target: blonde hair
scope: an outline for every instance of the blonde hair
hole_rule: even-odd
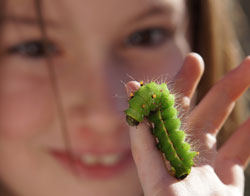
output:
[[[240,45],[236,35],[236,33],[228,13],[229,3],[233,1],[223,0],[220,1],[216,0],[192,0],[187,2],[193,28],[193,50],[198,53],[204,58],[205,64],[205,71],[198,88],[198,102],[202,99],[211,87],[227,72],[239,64],[242,57],[242,53]],[[245,102],[242,97],[236,104],[234,109],[218,135],[218,146],[221,146],[229,137],[246,116],[246,111]]]

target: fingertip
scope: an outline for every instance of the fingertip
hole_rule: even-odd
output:
[[[203,58],[198,53],[192,52],[187,55],[191,60],[193,65],[194,64],[199,66],[196,67],[200,68],[198,70],[200,73],[201,74],[203,73],[205,68],[205,64]]]
[[[199,54],[195,53],[189,53],[186,57],[184,61],[183,65],[181,69],[177,74],[175,77],[176,85],[177,88],[181,89],[182,92],[184,96],[191,97],[195,91],[198,84],[203,74],[204,70],[204,62],[202,58]]]
[[[198,59],[203,60],[203,59],[200,54],[199,54],[195,52],[191,52],[187,55],[192,56]]]
[[[130,81],[126,84],[125,88],[126,86],[126,91],[128,96],[129,96],[140,88],[140,83],[136,81]]]
[[[245,63],[250,64],[250,55],[246,56],[246,58],[244,60],[244,62],[247,62]]]
[[[189,53],[186,57],[184,61],[183,70],[182,72],[190,73],[190,69],[192,71],[192,75],[195,77],[199,76],[200,77],[201,77],[204,71],[205,67],[203,59],[198,53]]]

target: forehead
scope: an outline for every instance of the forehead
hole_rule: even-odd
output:
[[[106,19],[113,20],[119,19],[119,21],[126,18],[131,14],[135,15],[147,10],[151,8],[156,8],[164,9],[169,13],[179,13],[183,11],[185,7],[185,0],[52,0],[40,0],[44,9],[45,16],[54,20],[59,21],[66,18],[64,17],[77,18],[81,20],[93,21],[95,19],[102,22]],[[36,16],[35,8],[35,4],[36,0],[7,0],[8,11],[6,12],[13,13],[16,15]]]

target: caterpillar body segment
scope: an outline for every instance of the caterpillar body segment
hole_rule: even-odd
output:
[[[178,116],[178,111],[174,106],[175,100],[175,96],[170,93],[165,83],[159,84],[154,83],[156,82],[149,82],[151,83],[141,85],[141,87],[135,92],[129,101],[129,108],[125,111],[127,123],[131,126],[136,126],[143,121],[144,118],[146,118],[153,124],[152,133],[156,137],[158,142],[157,147],[165,156],[166,159],[170,162],[171,168],[171,173],[178,179],[183,179],[191,172],[191,168],[194,164],[193,159],[198,153],[190,150],[190,146],[185,140],[186,135],[184,131],[180,130],[181,122]]]

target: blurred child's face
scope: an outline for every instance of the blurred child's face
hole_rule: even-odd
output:
[[[121,81],[126,82],[130,80],[129,74],[136,80],[147,80],[154,79],[163,73],[170,80],[181,67],[184,54],[190,51],[188,40],[188,19],[184,0],[43,0],[43,17],[46,23],[52,65],[47,63],[43,46],[41,40],[41,32],[36,20],[37,15],[32,0],[7,0],[7,17],[4,26],[1,42],[4,54],[1,59],[0,78],[0,179],[11,189],[24,196],[46,196],[51,195],[70,196],[90,195],[97,196],[101,195],[118,196],[137,196],[141,194],[140,182],[137,176],[136,168],[130,153],[130,144],[128,130],[123,113],[127,105],[127,100],[124,86]],[[51,81],[49,67],[54,69],[54,74],[59,91],[59,100],[55,96],[53,86]],[[67,136],[63,134],[62,121],[57,109],[57,103],[62,104],[67,132]],[[67,153],[69,148],[63,137],[70,139],[70,150],[73,157]]]

